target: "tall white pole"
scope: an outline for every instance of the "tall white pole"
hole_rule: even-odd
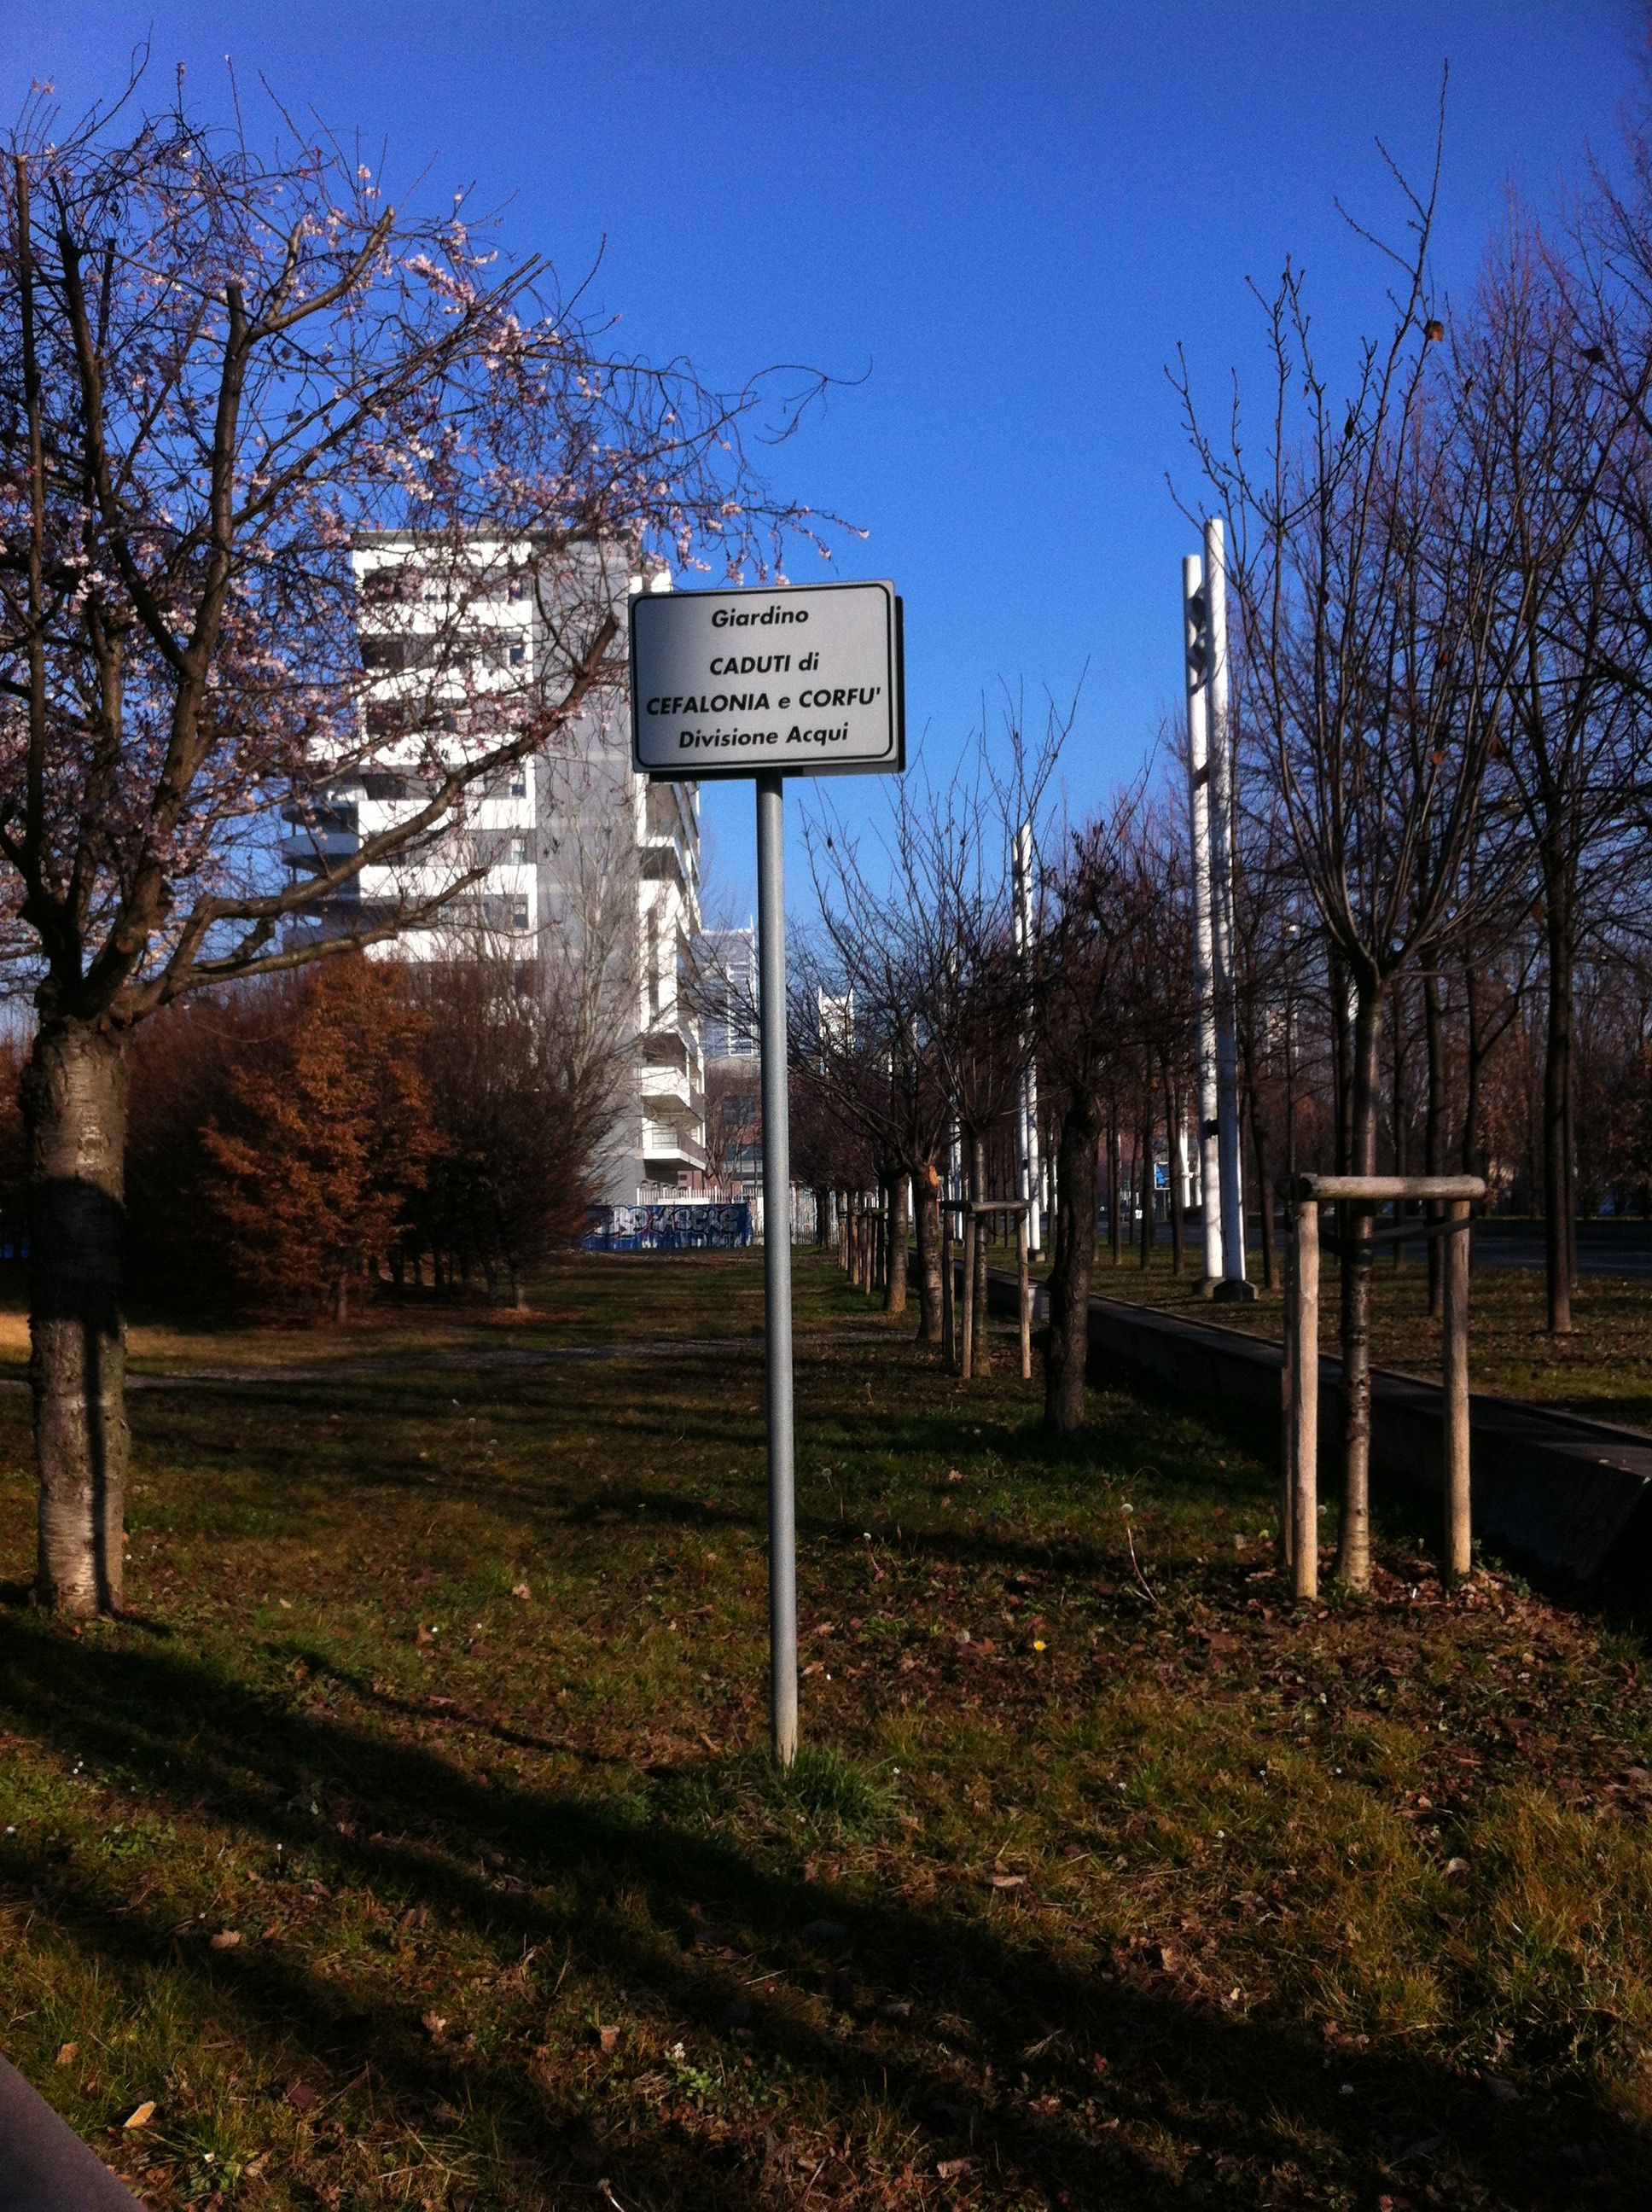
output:
[[[1206,628],[1200,556],[1189,555],[1182,562],[1189,786],[1189,811],[1193,868],[1193,945],[1198,1085],[1198,1146],[1204,1258],[1204,1283],[1208,1294],[1223,1275],[1224,1258],[1220,1190],[1212,896],[1211,830],[1206,683]]]
[[[1208,730],[1219,1170],[1224,1286],[1223,1296],[1246,1297],[1246,1256],[1242,1144],[1237,1080],[1234,884],[1234,751],[1230,719],[1224,529],[1221,518],[1209,518],[1205,524],[1205,588],[1208,644]]]
[[[1025,1078],[1025,1087],[1028,1137],[1026,1150],[1029,1211],[1029,1252],[1035,1258],[1042,1252],[1042,1182],[1039,1133],[1036,1060],[1029,1060]]]
[[[1030,1254],[1042,1250],[1041,1193],[1038,1149],[1036,1067],[1027,1047],[1031,1030],[1031,980],[1029,967],[1031,939],[1032,827],[1030,820],[1021,824],[1016,833],[1013,871],[1015,950],[1021,970],[1028,1027],[1020,1041],[1024,1066],[1017,1100],[1017,1127],[1021,1198],[1028,1204],[1028,1241]]]

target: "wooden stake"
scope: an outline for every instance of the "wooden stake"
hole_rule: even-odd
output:
[[[1294,1413],[1291,1431],[1292,1592],[1297,1601],[1313,1601],[1318,1595],[1318,1518],[1317,1502],[1320,1258],[1318,1202],[1315,1200],[1298,1200],[1293,1207],[1293,1243],[1296,1257],[1291,1362]]]
[[[1449,1203],[1446,1214],[1454,1226],[1442,1237],[1442,1434],[1445,1517],[1445,1568],[1448,1579],[1456,1583],[1469,1577],[1472,1563],[1472,1533],[1468,1376],[1469,1201],[1455,1199]]]
[[[940,1213],[942,1319],[942,1344],[944,1362],[950,1370],[956,1365],[959,1350],[956,1342],[957,1294],[955,1250],[951,1210],[943,1204]]]

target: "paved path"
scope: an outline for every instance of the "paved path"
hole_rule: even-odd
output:
[[[0,2212],[139,2212],[139,2203],[9,2063],[0,2057]]]

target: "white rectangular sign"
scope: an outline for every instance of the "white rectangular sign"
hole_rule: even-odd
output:
[[[904,767],[904,714],[900,601],[891,583],[875,582],[638,594],[630,599],[629,636],[634,767],[656,780],[701,780],[776,769],[791,775],[902,771]]]

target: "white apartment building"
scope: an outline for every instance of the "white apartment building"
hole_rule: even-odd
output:
[[[700,942],[700,979],[701,1030],[706,1061],[756,1061],[759,1054],[757,1021],[758,988],[758,953],[755,927],[749,923],[743,927],[707,932]]]
[[[700,823],[697,786],[649,784],[632,771],[629,704],[623,690],[594,695],[547,747],[466,796],[463,816],[386,866],[367,866],[302,925],[331,935],[363,928],[410,907],[431,908],[429,924],[406,929],[382,949],[388,957],[440,958],[478,929],[532,957],[575,960],[594,981],[604,1014],[629,1036],[634,1077],[623,1095],[604,1175],[607,1202],[629,1205],[700,1190],[705,1169],[703,1058],[689,989],[690,948],[700,929]],[[471,540],[462,562],[463,623],[454,616],[454,585],[407,532],[365,535],[355,552],[362,661],[370,678],[362,709],[373,762],[331,782],[320,805],[290,809],[279,858],[293,872],[309,872],[410,815],[424,800],[419,763],[461,758],[531,697],[553,702],[567,679],[537,594],[504,541]],[[582,579],[594,604],[604,598],[623,622],[625,592],[645,588],[645,579],[607,569],[593,554]],[[464,875],[477,879],[447,897]],[[660,574],[646,588],[670,588]]]

